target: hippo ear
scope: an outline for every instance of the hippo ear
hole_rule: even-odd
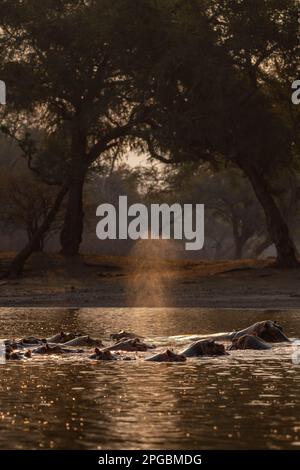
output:
[[[100,352],[99,348],[96,347],[94,351],[95,351],[96,354],[99,354]]]
[[[172,351],[168,349],[166,351],[166,355],[168,356],[172,356]]]

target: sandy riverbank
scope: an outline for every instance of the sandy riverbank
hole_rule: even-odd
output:
[[[29,262],[22,278],[15,280],[1,279],[0,284],[0,306],[35,306],[94,307],[157,306],[225,308],[300,308],[300,270],[280,270],[272,267],[273,260],[209,261],[196,262],[186,261],[146,260],[142,258],[86,255],[79,258],[66,260],[60,255],[46,255],[36,254]],[[2,271],[13,255],[7,254],[1,258]]]

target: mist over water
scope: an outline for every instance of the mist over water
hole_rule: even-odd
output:
[[[160,307],[172,305],[172,299],[170,295],[170,289],[176,281],[176,273],[172,266],[173,261],[177,259],[182,251],[181,245],[172,240],[154,239],[142,240],[137,241],[130,253],[131,257],[130,273],[126,287],[127,291],[127,295],[128,305],[132,307]]]

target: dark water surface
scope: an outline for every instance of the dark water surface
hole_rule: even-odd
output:
[[[218,358],[194,359],[182,364],[151,363],[140,360],[128,362],[97,362],[77,357],[65,358],[58,357],[36,358],[27,361],[11,362],[0,365],[0,448],[21,449],[43,448],[66,449],[209,449],[260,448],[279,449],[300,448],[300,365],[293,363],[291,355],[295,349],[294,345],[281,344],[268,351],[233,351],[230,356]],[[21,309],[0,309],[0,338],[15,338],[27,335],[46,336],[61,330],[78,330],[107,341],[111,332],[121,329],[132,330],[161,346],[165,344],[177,350],[190,340],[183,335],[197,334],[202,335],[243,328],[257,321],[269,318],[280,321],[289,337],[300,338],[300,311],[274,311],[179,309]]]

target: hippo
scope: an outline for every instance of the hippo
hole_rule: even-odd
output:
[[[101,340],[91,338],[90,336],[80,336],[73,339],[63,343],[65,347],[66,346],[82,346],[80,347],[87,346],[103,346]]]
[[[35,349],[32,350],[33,354],[60,354],[62,353],[62,349],[59,345],[51,346],[50,347],[48,343],[45,343],[45,344]]]
[[[237,338],[233,338],[232,345],[228,347],[228,350],[245,349],[263,350],[267,350],[273,348],[268,344],[257,336],[255,335],[251,335],[247,334]]]
[[[13,349],[18,349],[20,343],[19,343],[14,339],[12,340],[4,340],[4,343],[6,347],[9,347]]]
[[[111,353],[111,351],[105,350],[100,350],[100,349],[96,347],[94,352],[95,353],[90,356],[89,355],[89,359],[103,360],[109,361],[118,359],[116,356]]]
[[[268,320],[263,320],[265,321],[258,322],[242,330],[225,333],[214,335],[207,336],[198,338],[198,340],[218,340],[231,341],[242,336],[246,334],[255,335],[260,338],[267,342],[273,343],[280,342],[290,342],[289,338],[284,334],[282,328],[276,321]]]
[[[33,352],[31,353],[44,355],[45,354],[55,354],[74,353],[83,353],[84,351],[80,349],[72,349],[64,348],[59,345],[50,346],[47,342],[44,345],[37,348],[32,351]]]
[[[42,339],[34,337],[26,337],[19,341],[18,343],[20,343],[25,346],[26,345],[39,345],[46,341],[45,339]]]
[[[9,354],[13,352],[15,348],[14,348],[9,344],[5,344],[5,353]]]
[[[269,320],[258,322],[245,329],[234,333],[231,339],[233,340],[245,335],[254,335],[263,340],[269,342],[273,343],[282,342],[290,342],[289,338],[283,333],[283,328],[275,321]]]
[[[130,339],[125,339],[121,340],[115,344],[106,348],[105,349],[105,350],[112,351],[116,351],[120,350],[127,351],[147,351],[148,349],[152,349],[156,347],[152,345],[149,345],[143,342],[138,338]]]
[[[31,358],[31,351],[29,350],[24,353],[18,352],[20,351],[6,351],[5,358],[6,356],[6,360],[21,360],[25,358]]]
[[[193,343],[183,350],[180,353],[187,357],[208,356],[216,356],[229,354],[225,352],[225,348],[223,344],[217,343],[213,340],[200,340]]]
[[[61,332],[52,336],[48,338],[43,342],[54,343],[64,343],[79,337],[84,335],[80,333],[64,333],[62,330]]]
[[[28,340],[27,342],[27,338],[25,338],[21,340],[14,340],[16,339],[10,340],[5,340],[4,343],[6,347],[10,347],[13,350],[20,349],[24,349],[28,348],[32,346],[42,345],[43,343],[35,338],[35,340],[36,341],[32,342]],[[32,339],[34,338],[30,338],[30,340]]]
[[[168,349],[165,352],[159,353],[149,357],[145,359],[145,361],[162,362],[185,362],[186,360],[186,356],[180,353],[178,354]]]
[[[118,340],[125,339],[133,339],[137,338],[141,339],[141,337],[140,336],[133,333],[122,330],[121,329],[118,333],[114,333],[110,335],[110,338],[113,340],[120,341]]]

